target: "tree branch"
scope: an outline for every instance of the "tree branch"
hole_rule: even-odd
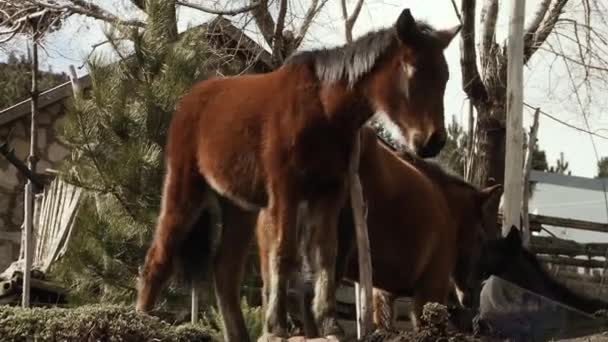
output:
[[[280,0],[279,11],[276,23],[272,40],[272,56],[276,64],[280,64],[283,60],[283,32],[285,24],[285,18],[286,16],[288,3],[287,0]]]
[[[486,0],[482,9],[480,23],[482,27],[482,35],[480,43],[480,54],[483,61],[485,56],[489,56],[492,48],[496,44],[495,39],[495,35],[496,25],[498,13],[498,0]]]
[[[76,6],[61,6],[63,7],[71,12],[71,13],[85,15],[96,19],[101,20],[108,22],[116,22],[122,25],[139,27],[143,27],[146,25],[144,23],[138,20],[124,20],[105,10],[99,6],[87,1],[81,0],[69,0]],[[50,4],[45,6],[51,6]]]
[[[273,45],[272,43],[274,35],[274,30],[275,24],[273,19],[269,11],[268,7],[269,5],[268,0],[259,0],[259,6],[255,7],[251,12],[258,27],[268,45],[272,47]],[[253,4],[256,1],[252,1]]]
[[[313,20],[321,10],[326,4],[329,0],[321,0],[321,3],[319,5],[319,0],[312,0],[310,5],[305,16],[299,31],[298,35],[295,40],[294,49],[296,49],[300,46],[308,31],[311,25]]]
[[[253,2],[248,5],[238,8],[234,9],[230,9],[220,10],[207,7],[201,5],[195,4],[185,1],[177,1],[176,3],[179,5],[202,11],[207,13],[219,15],[223,15],[232,16],[248,12],[260,6],[260,2]]]
[[[458,7],[455,1],[456,0],[451,0],[452,5],[456,15],[458,19],[461,24],[463,23],[462,17],[458,9]]]
[[[539,6],[535,13],[534,17],[525,30],[524,35],[524,45],[528,39],[533,39],[535,34],[546,15],[551,4],[552,0],[543,0],[539,5]]]
[[[100,20],[108,22],[116,22],[128,26],[142,27],[146,24],[138,20],[124,20],[103,9],[99,6],[87,1],[81,0],[69,0],[70,4],[59,5],[53,2],[42,0],[27,0],[27,2],[33,6],[40,7],[66,13],[65,15],[68,16],[74,14],[78,14],[83,15]],[[6,1],[0,1],[1,3]]]
[[[469,98],[476,106],[488,100],[488,94],[486,89],[481,80],[477,65],[477,61],[475,43],[475,12],[476,4],[475,0],[462,0],[461,5],[463,24],[461,32],[461,61],[463,89]]]
[[[546,40],[554,28],[565,6],[568,2],[568,0],[553,0],[549,8],[547,13],[535,32],[529,32],[530,38],[524,37],[526,38],[524,48],[524,63],[527,63],[532,56]]]
[[[346,0],[341,1],[342,6],[342,10],[343,18],[345,22],[345,34],[347,43],[351,43],[353,40],[352,32],[357,19],[361,11],[364,0],[358,0],[353,11],[349,17],[348,12],[346,6]]]

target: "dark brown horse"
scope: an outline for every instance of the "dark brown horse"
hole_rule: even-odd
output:
[[[297,224],[301,221],[310,221],[311,245],[318,255],[313,313],[323,335],[338,333],[340,329],[335,320],[335,265],[338,215],[347,197],[348,168],[357,131],[374,113],[383,112],[403,133],[405,141],[422,156],[435,156],[445,144],[443,97],[449,73],[443,52],[460,28],[438,31],[417,22],[406,8],[393,27],[366,34],[351,44],[331,49],[303,52],[292,57],[281,67],[271,73],[208,80],[197,84],[182,99],[169,127],[165,164],[166,170],[159,223],[140,276],[137,307],[141,311],[151,310],[175,263],[184,264],[183,243],[190,241],[192,233],[209,242],[215,228],[205,227],[201,216],[210,206],[211,193],[218,193],[225,227],[217,255],[213,257],[217,299],[222,314],[238,301],[239,273],[253,230],[246,222],[262,207],[268,211],[267,229],[269,270],[269,300],[267,305],[265,331],[273,335],[286,336],[286,287],[288,275],[299,265]],[[245,341],[242,318],[232,321],[224,317],[226,340]],[[298,217],[299,207],[306,207],[310,217]],[[218,265],[235,265],[234,269],[220,269]]]
[[[400,158],[376,137],[372,129],[367,127],[362,130],[362,152],[359,172],[368,209],[367,216],[371,253],[375,299],[379,290],[391,293],[385,306],[392,307],[392,296],[414,296],[413,322],[415,327],[424,303],[435,302],[446,304],[453,281],[462,304],[469,305],[471,290],[481,284],[481,279],[475,277],[474,267],[477,263],[482,244],[488,231],[496,226],[489,211],[493,201],[499,200],[501,187],[497,185],[480,190],[461,179],[444,171],[439,165],[413,157],[407,162]],[[336,276],[358,281],[358,262],[351,209],[347,205],[340,215],[339,234],[339,245]],[[379,324],[382,309],[375,303],[374,317],[375,323]],[[258,242],[263,250],[264,237],[259,237]],[[310,324],[304,319],[305,330],[309,330]],[[315,331],[307,331],[307,335],[314,335]],[[388,313],[388,320],[392,315],[392,309]],[[304,317],[309,317],[309,313],[303,312]]]

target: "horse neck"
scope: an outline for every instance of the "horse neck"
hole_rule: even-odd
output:
[[[356,131],[360,128],[375,114],[369,98],[365,93],[363,84],[357,84],[350,88],[345,81],[341,81],[330,84],[324,84],[321,88],[321,100],[326,111],[330,118],[337,126],[346,131]]]
[[[470,219],[478,216],[474,209],[475,207],[473,202],[475,197],[472,190],[461,185],[446,181],[445,183],[440,185],[446,198],[451,216],[451,222],[456,222],[456,226],[458,230],[458,234],[466,234],[473,233],[476,224],[477,223]]]

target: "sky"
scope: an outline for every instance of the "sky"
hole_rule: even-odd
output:
[[[565,67],[548,53],[539,50],[524,71],[524,102],[539,108],[555,117],[576,127],[587,128]],[[47,36],[41,58],[42,69],[67,72],[70,65],[75,65],[79,76],[86,74],[86,68],[80,68],[90,53],[92,45],[105,40],[101,23],[81,16],[72,16],[61,30]],[[367,0],[354,29],[354,37],[358,36],[370,30],[392,25],[405,6],[410,8],[414,17],[425,20],[437,28],[447,28],[459,24],[450,0]],[[554,164],[562,151],[573,174],[584,177],[593,177],[597,174],[596,157],[590,135],[556,122],[545,116],[541,116],[538,136],[540,147],[545,150],[550,164]],[[344,43],[344,34],[338,0],[330,0],[314,22],[301,49],[335,46]],[[445,94],[446,122],[450,122],[454,114],[459,123],[466,127],[468,106],[466,96],[462,90],[460,68],[460,40],[458,37],[445,51],[450,70],[450,77]],[[599,86],[593,95],[593,102],[585,105],[590,130],[608,137],[608,88]],[[179,8],[179,31],[183,30],[192,25],[197,25],[213,17],[191,9]],[[500,43],[506,38],[509,16],[508,1],[502,1],[497,26],[497,39]],[[125,17],[139,15],[126,0],[102,0],[96,2],[107,8],[115,8]],[[608,140],[595,137],[594,141],[598,156],[608,156]],[[540,0],[526,0],[526,19],[534,14]],[[290,0],[297,13],[304,13],[308,0]],[[533,110],[524,107],[524,127],[527,131],[531,124]],[[249,24],[246,33],[258,42],[261,38],[254,25]],[[4,48],[23,52],[25,45],[21,40]],[[214,1],[190,0],[208,6],[214,6]],[[248,18],[238,16],[235,21],[242,26]],[[228,1],[233,7],[240,7],[239,1]],[[4,60],[8,54],[0,50],[0,60]],[[107,50],[102,46],[96,50],[102,53]],[[350,7],[354,6],[354,0],[348,0]],[[292,20],[298,24],[297,16]]]

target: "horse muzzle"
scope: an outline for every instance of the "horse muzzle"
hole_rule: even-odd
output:
[[[422,141],[422,139],[414,139],[414,143],[417,155],[422,158],[431,158],[437,156],[441,151],[445,145],[447,140],[446,134],[442,132],[434,132],[426,141]]]

